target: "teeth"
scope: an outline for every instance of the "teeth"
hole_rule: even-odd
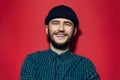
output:
[[[56,36],[63,36],[65,35],[59,34]]]

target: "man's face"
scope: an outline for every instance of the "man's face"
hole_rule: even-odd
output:
[[[54,18],[56,19],[52,19],[49,23],[46,29],[47,34],[48,32],[48,36],[50,40],[50,41],[54,47],[59,48],[65,48],[69,45],[72,38],[76,33],[77,30],[74,26],[73,22],[71,20],[62,18]]]

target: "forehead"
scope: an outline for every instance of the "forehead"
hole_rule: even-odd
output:
[[[65,18],[55,18],[49,21],[51,22],[55,21],[62,22],[67,22],[74,23],[70,20]]]

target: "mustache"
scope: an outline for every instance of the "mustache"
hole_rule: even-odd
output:
[[[59,32],[61,31],[57,32],[54,32],[53,35],[57,35],[60,34],[66,36],[68,36],[68,34],[64,32]]]

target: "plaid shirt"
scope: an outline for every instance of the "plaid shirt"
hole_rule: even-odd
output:
[[[98,75],[96,71],[94,66],[90,60],[84,57],[80,56],[77,55],[73,53],[69,50],[64,53],[59,55],[53,51],[51,50],[45,50],[47,51],[36,52],[32,54],[29,54],[26,58],[22,66],[20,78],[20,80],[100,80]]]

